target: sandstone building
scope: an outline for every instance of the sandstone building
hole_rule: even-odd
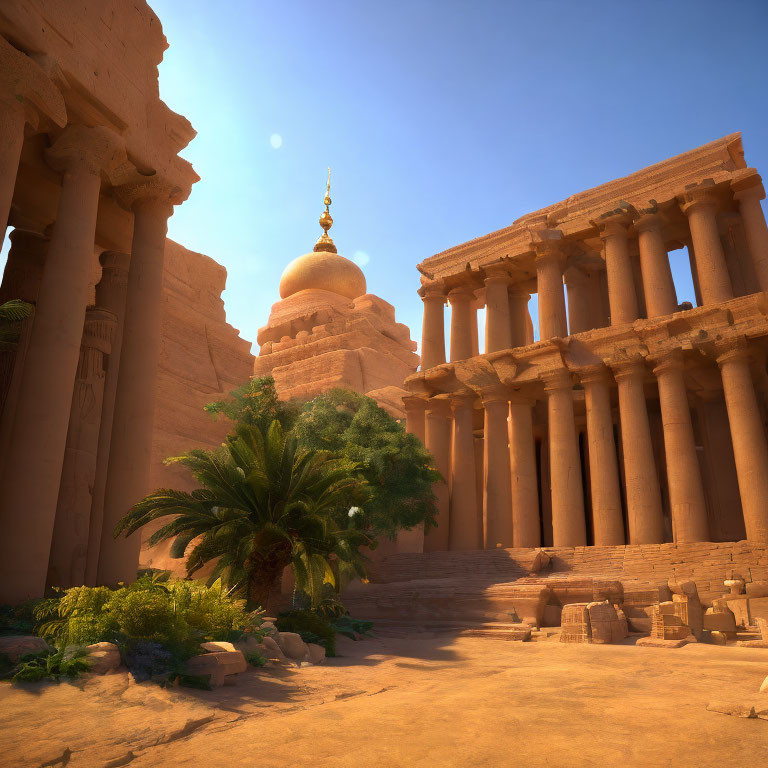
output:
[[[255,376],[273,375],[278,393],[284,399],[309,399],[321,392],[338,387],[369,395],[396,417],[403,417],[401,384],[405,378],[416,371],[419,360],[408,327],[396,322],[394,307],[379,297],[368,293],[364,274],[356,264],[340,255],[328,232],[333,223],[329,210],[330,203],[330,173],[324,204],[326,208],[319,219],[323,231],[312,251],[297,258],[285,268],[280,281],[280,300],[272,307],[267,325],[260,329],[257,337],[261,348],[252,368]]]
[[[155,484],[170,485],[160,459],[196,444],[214,445],[225,432],[198,408],[245,380],[252,365],[248,346],[226,322],[220,298],[226,273],[219,265],[166,239],[167,220],[198,178],[189,163],[177,155],[196,134],[187,120],[169,109],[158,97],[158,66],[167,45],[159,20],[144,1],[8,0],[0,5],[0,225],[12,227],[11,248],[0,291],[0,300],[23,298],[35,304],[35,314],[26,324],[20,346],[0,359],[0,603],[42,595],[46,585],[109,583],[134,578],[139,559],[139,537],[112,539],[115,522]]]
[[[439,486],[440,525],[425,538],[426,551],[545,546],[565,547],[730,541],[768,542],[768,448],[765,429],[768,262],[768,232],[760,201],[765,196],[760,176],[745,163],[740,134],[734,134],[520,218],[509,227],[435,255],[419,265],[424,312],[421,370],[406,381],[408,428],[424,439],[447,483]],[[667,252],[687,247],[698,306],[678,305]],[[540,341],[530,344],[528,302],[537,292]],[[485,352],[477,355],[477,298],[486,304]],[[444,344],[444,306],[450,304],[450,350]]]

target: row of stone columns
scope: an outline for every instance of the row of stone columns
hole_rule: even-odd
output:
[[[590,492],[594,545],[651,544],[665,541],[661,492],[644,389],[648,373],[646,362],[651,363],[658,390],[664,441],[673,540],[678,543],[707,541],[709,534],[705,496],[684,377],[684,362],[681,350],[671,350],[646,361],[639,356],[575,371],[585,393],[587,451],[589,462],[589,488],[584,490],[578,436],[574,416],[574,374],[565,367],[543,375],[547,414],[553,546],[583,546],[587,544],[584,492]],[[419,413],[426,416],[425,442],[446,482],[438,484],[438,528],[426,534],[425,550],[540,546],[538,483],[534,446],[532,408],[535,402],[503,387],[489,390],[440,395],[427,400],[407,399],[408,429],[419,435]],[[728,346],[717,356],[730,425],[747,537],[755,541],[768,541],[768,448],[750,370],[748,349],[744,343]],[[482,506],[478,505],[473,409],[479,398],[483,408]],[[627,525],[625,533],[621,486],[610,394],[613,378],[617,387]]]
[[[603,243],[611,326],[618,326],[636,321],[641,314],[630,246],[630,226],[636,235],[645,312],[649,319],[675,313],[679,307],[663,235],[661,217],[654,208],[643,211],[614,211],[599,218],[595,223]],[[577,267],[565,268],[568,243],[557,230],[539,230],[534,237],[539,329],[541,340],[569,335],[577,333],[597,327],[595,307],[599,300],[586,274]],[[702,184],[686,190],[677,200],[688,221],[697,282],[703,305],[713,304],[735,298],[718,229],[717,214],[721,204],[715,187]],[[532,342],[527,306],[530,294],[513,281],[501,263],[485,267],[486,353],[523,346]],[[755,289],[768,290],[768,229],[760,202],[765,195],[759,176],[751,175],[733,185],[758,283]],[[473,288],[465,282],[447,290],[447,298],[451,306],[450,361],[458,361],[472,356],[472,350],[477,348],[475,301]],[[446,295],[440,285],[422,288],[424,307],[422,345],[422,370],[446,362],[443,309]],[[565,279],[568,289],[567,311],[563,285]]]
[[[138,539],[115,541],[111,535],[116,523],[147,491],[154,399],[154,375],[158,359],[163,257],[168,217],[172,212],[170,188],[155,180],[119,190],[135,214],[126,299],[123,289],[127,255],[106,255],[97,303],[104,302],[86,316],[102,178],[121,150],[120,138],[106,128],[69,125],[46,153],[47,163],[62,174],[61,190],[55,222],[50,236],[4,456],[0,494],[0,577],[1,601],[16,601],[44,594],[50,559],[52,577],[66,587],[88,578],[107,584],[136,577]],[[24,128],[12,111],[0,111],[0,166],[11,175],[0,175],[0,221],[7,220]],[[95,492],[87,498],[73,498],[72,487],[90,479]],[[97,366],[105,359],[109,361],[106,378]],[[119,323],[125,305],[125,332]]]

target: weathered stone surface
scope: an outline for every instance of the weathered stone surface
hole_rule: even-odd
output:
[[[690,634],[688,637],[679,639],[665,639],[653,637],[642,637],[637,640],[636,645],[640,647],[667,648],[672,649],[681,647],[697,640]]]
[[[307,644],[308,652],[308,661],[312,664],[324,664],[326,657],[326,649],[318,644],[310,643]]]
[[[206,651],[211,652],[233,652],[236,650],[234,645],[232,643],[224,641],[210,641],[201,643],[200,647]]]
[[[708,703],[707,707],[708,711],[716,712],[742,718],[753,718],[757,717],[754,706],[750,704],[737,701],[716,701]]]
[[[307,660],[309,651],[307,645],[301,638],[299,634],[290,632],[279,632],[275,638],[277,643],[285,655],[295,661],[300,661]]]
[[[21,656],[28,654],[36,654],[51,650],[50,647],[46,641],[41,638],[33,636],[0,636],[0,652],[8,656],[13,663],[17,662]]]
[[[99,642],[86,647],[87,656],[86,660],[90,667],[91,672],[102,675],[117,669],[121,664],[121,656],[118,646],[112,643],[106,642]]]
[[[218,652],[208,653],[193,657],[186,663],[186,673],[192,675],[210,676],[210,683],[213,688],[225,684],[225,677],[246,671],[247,663],[242,651],[220,651]]]

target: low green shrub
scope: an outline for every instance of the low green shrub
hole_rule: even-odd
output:
[[[260,654],[256,652],[246,653],[245,656],[246,660],[251,666],[258,667],[262,667],[267,664],[268,660]]]
[[[279,613],[276,620],[276,628],[282,632],[293,632],[299,634],[304,642],[318,644],[325,648],[327,657],[335,657],[335,631],[330,621],[317,613],[310,610],[296,610]]]
[[[332,625],[336,632],[350,638],[355,639],[355,633],[362,635],[368,635],[371,631],[373,627],[373,622],[367,620],[355,619],[348,615],[344,615],[336,618],[332,621]]]
[[[37,601],[28,601],[18,606],[0,605],[0,636],[15,635],[29,635],[33,633],[35,621],[32,610]]]
[[[24,655],[19,661],[11,678],[13,683],[28,682],[38,682],[44,680],[50,680],[57,681],[62,677],[73,679],[83,672],[87,672],[90,666],[86,659],[86,650],[79,648],[68,652],[63,649],[58,651]]]

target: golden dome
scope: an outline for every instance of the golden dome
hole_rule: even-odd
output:
[[[284,299],[303,290],[318,289],[335,293],[353,300],[367,292],[366,280],[362,271],[355,263],[335,253],[324,251],[313,251],[297,258],[287,265],[281,277],[279,289],[280,297]]]

